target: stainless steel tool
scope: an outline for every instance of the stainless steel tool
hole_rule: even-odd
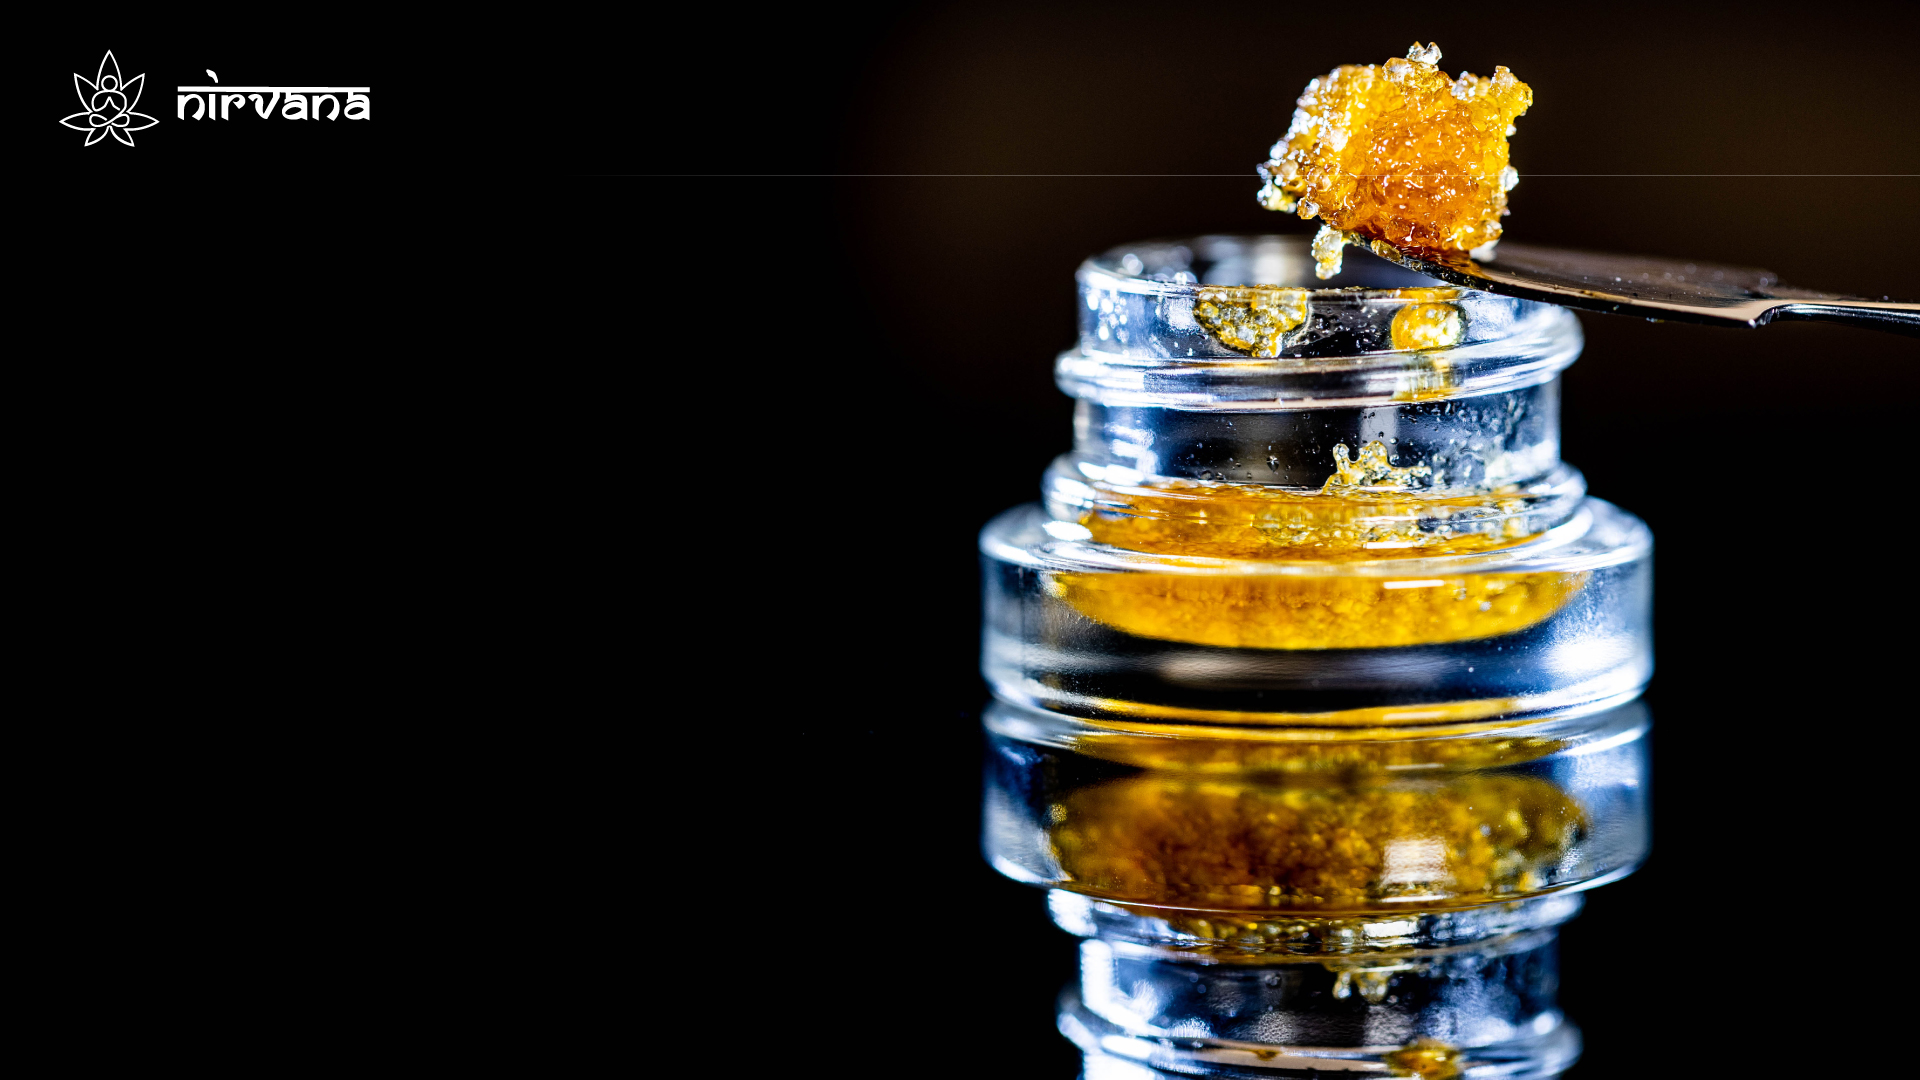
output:
[[[1865,299],[1784,286],[1768,271],[1654,257],[1585,252],[1501,241],[1485,261],[1461,253],[1400,249],[1381,241],[1373,241],[1371,251],[1404,267],[1459,286],[1601,312],[1728,326],[1758,327],[1777,320],[1829,320],[1920,337],[1920,303]]]

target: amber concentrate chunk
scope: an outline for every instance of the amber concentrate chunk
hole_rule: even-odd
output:
[[[1585,585],[1586,573],[1483,573],[1424,579],[1153,574],[1054,574],[1045,579],[1045,588],[1088,618],[1139,637],[1232,648],[1290,649],[1372,648],[1443,643],[1493,637],[1523,630],[1557,613]]]
[[[1226,346],[1256,357],[1278,357],[1285,343],[1285,333],[1304,323],[1308,313],[1308,293],[1305,289],[1271,286],[1201,288],[1196,295],[1193,313],[1196,320]]]
[[[1083,513],[1078,519],[1097,542],[1135,551],[1220,558],[1366,560],[1484,551],[1525,540],[1523,521],[1511,516],[1498,531],[1456,531],[1449,525],[1432,523],[1457,512],[1491,508],[1517,512],[1524,504],[1510,487],[1472,495],[1429,495],[1413,490],[1412,483],[1432,476],[1431,466],[1397,466],[1390,450],[1378,440],[1363,445],[1356,459],[1343,442],[1333,447],[1334,470],[1319,492],[1297,492],[1276,486],[1160,478],[1125,487],[1095,481],[1103,507]]]
[[[1322,279],[1338,272],[1340,245],[1350,234],[1380,240],[1400,248],[1469,251],[1497,240],[1517,172],[1509,165],[1507,140],[1515,118],[1527,112],[1533,92],[1502,65],[1487,79],[1465,72],[1453,80],[1438,69],[1439,48],[1415,45],[1407,57],[1378,65],[1344,65],[1309,83],[1298,102],[1289,130],[1260,170],[1266,181],[1259,200],[1271,210],[1295,210],[1302,219],[1320,218],[1325,224],[1315,246]]]
[[[1043,575],[1043,588],[1091,620],[1139,637],[1233,648],[1291,649],[1370,648],[1452,642],[1492,637],[1525,629],[1553,616],[1581,590],[1588,576],[1581,572],[1475,573],[1393,578],[1345,574],[1063,573]],[[1519,507],[1511,492],[1422,499],[1408,485],[1430,473],[1428,466],[1395,466],[1386,446],[1375,440],[1354,459],[1345,443],[1334,446],[1334,471],[1318,493],[1298,493],[1275,487],[1172,480],[1110,493],[1126,497],[1132,513],[1087,512],[1078,519],[1095,541],[1119,548],[1175,556],[1350,563],[1492,550],[1526,540],[1520,518],[1510,518],[1499,531],[1457,533],[1420,524],[1440,512],[1477,506]],[[1449,304],[1411,305],[1410,336],[1445,333],[1449,318],[1457,334],[1458,316]],[[1429,347],[1439,341],[1395,342],[1402,348]]]
[[[1458,296],[1457,291],[1448,289],[1409,289],[1400,290],[1411,299],[1440,301],[1405,305],[1395,314],[1390,327],[1391,342],[1395,350],[1414,351],[1448,348],[1459,343],[1463,333],[1463,320],[1459,307],[1450,302]]]

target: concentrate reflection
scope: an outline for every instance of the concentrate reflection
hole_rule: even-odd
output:
[[[1062,997],[1059,1028],[1087,1054],[1087,1077],[1150,1075],[1154,1069],[1220,1075],[1310,1070],[1416,1076],[1552,1076],[1578,1055],[1579,1033],[1557,1010],[1556,928],[1580,909],[1578,890],[1628,873],[1647,852],[1646,709],[1637,703],[1529,726],[1524,738],[1499,730],[1440,738],[1342,738],[1294,743],[1247,733],[1170,741],[1003,703],[989,709],[984,834],[987,856],[1004,874],[1051,889],[1049,910],[1060,927],[1081,937],[1081,980]]]

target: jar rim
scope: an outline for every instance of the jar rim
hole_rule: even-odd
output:
[[[1564,307],[1443,284],[1357,249],[1326,289],[1285,284],[1313,271],[1310,243],[1304,237],[1280,235],[1216,235],[1124,245],[1085,260],[1077,270],[1079,341],[1057,361],[1056,376],[1067,394],[1111,404],[1158,405],[1188,409],[1296,409],[1470,396],[1549,380],[1577,357],[1582,341],[1578,320]]]
[[[1159,296],[1194,296],[1202,289],[1230,287],[1297,289],[1307,292],[1311,303],[1353,305],[1375,302],[1398,303],[1431,301],[1420,293],[1437,289],[1462,297],[1491,297],[1495,294],[1453,285],[1384,260],[1363,248],[1348,248],[1342,270],[1326,284],[1306,282],[1315,264],[1310,238],[1291,234],[1210,234],[1190,238],[1153,240],[1118,246],[1083,260],[1076,277],[1084,281],[1088,274],[1110,279],[1121,292]]]

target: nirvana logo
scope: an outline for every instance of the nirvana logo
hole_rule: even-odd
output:
[[[366,86],[214,86],[177,86],[177,116],[181,119],[230,119],[232,107],[238,106],[243,116],[250,101],[258,116],[264,119],[274,117],[278,106],[280,118],[295,120],[370,120],[370,88]],[[218,83],[217,77],[209,69],[208,74]]]
[[[220,86],[216,73],[206,70],[214,86],[177,86],[176,116],[182,120],[229,120],[236,105],[243,116],[250,105],[261,119],[316,120],[370,120],[370,86]],[[74,74],[75,88],[84,110],[59,120],[62,125],[88,134],[84,145],[91,146],[109,136],[130,147],[135,145],[130,132],[146,130],[159,122],[155,117],[133,111],[144,88],[144,74],[125,80],[112,53],[108,50],[93,81]]]
[[[84,145],[90,146],[100,142],[110,134],[117,141],[129,147],[136,145],[130,133],[150,128],[159,122],[155,117],[133,111],[144,89],[144,73],[129,80],[123,78],[114,56],[109,49],[101,62],[95,80],[89,81],[77,73],[73,75],[76,90],[84,111],[72,114],[59,121],[64,126],[87,133]]]

